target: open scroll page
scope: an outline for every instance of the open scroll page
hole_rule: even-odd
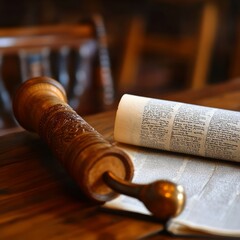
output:
[[[125,95],[120,104],[116,118],[115,137],[118,142],[124,142],[130,144],[162,149],[167,151],[148,148],[142,148],[116,143],[131,156],[135,170],[133,182],[138,183],[147,183],[161,179],[170,180],[182,185],[185,189],[187,197],[187,204],[181,215],[171,221],[168,229],[175,234],[200,233],[206,233],[227,236],[240,236],[240,164],[234,161],[239,161],[239,154],[240,114],[236,112],[190,105],[180,103],[156,100],[133,96]],[[106,205],[110,207],[149,214],[143,205],[137,200],[125,196],[121,196]],[[227,161],[217,160],[217,158],[231,160]],[[188,154],[180,154],[175,152],[184,152]],[[206,156],[212,158],[201,157]]]
[[[124,143],[170,151],[215,158],[234,161],[240,161],[240,113],[238,112],[187,104],[176,102],[159,100],[155,99],[140,97],[126,94],[122,98],[119,105],[116,117],[114,133],[114,137],[116,141]]]

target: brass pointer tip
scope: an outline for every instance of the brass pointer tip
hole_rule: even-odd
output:
[[[184,190],[182,186],[177,185],[172,182],[164,180],[160,180],[147,185],[143,186],[139,196],[139,200],[143,202],[148,210],[156,217],[165,222],[166,221],[173,217],[175,217],[181,213],[185,205],[186,198]]]

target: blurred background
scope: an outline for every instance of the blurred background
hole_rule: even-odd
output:
[[[78,23],[80,19],[96,14],[101,14],[105,26],[113,80],[117,101],[124,92],[152,96],[168,93],[190,88],[196,89],[201,88],[209,84],[223,82],[240,76],[240,0],[133,0],[129,1],[125,0],[84,0],[49,0],[0,0],[0,24],[2,29],[7,28],[29,26],[42,26],[63,23]]]

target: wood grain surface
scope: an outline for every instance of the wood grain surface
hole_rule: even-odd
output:
[[[161,224],[151,218],[136,214],[122,213],[106,210],[100,205],[86,199],[73,180],[69,177],[61,166],[38,136],[20,129],[15,129],[9,134],[1,133],[0,142],[0,239],[6,240],[65,239],[136,239],[186,239],[185,237],[175,237],[162,230]],[[215,107],[221,107],[234,110],[240,110],[240,80],[235,80],[218,86],[208,87],[207,89],[198,91],[188,91],[168,96],[161,96],[162,99],[167,99],[193,103]],[[89,123],[109,141],[113,142],[113,130],[115,115],[115,111],[86,117],[85,120]],[[196,239],[193,237],[188,237],[187,239]]]

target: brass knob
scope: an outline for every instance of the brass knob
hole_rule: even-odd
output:
[[[131,183],[123,180],[117,177],[111,172],[105,172],[103,177],[106,183],[114,190],[120,193],[133,197],[142,201],[148,210],[156,217],[162,221],[165,222],[171,218],[175,217],[181,213],[184,208],[186,200],[186,196],[183,187],[172,182],[165,180],[160,180],[149,184],[143,185]]]

